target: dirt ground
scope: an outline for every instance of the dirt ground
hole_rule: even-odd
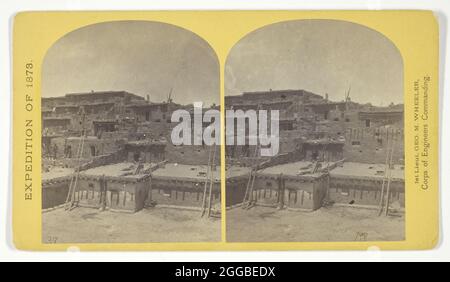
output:
[[[217,241],[221,241],[221,222],[219,218],[200,218],[200,211],[192,211],[163,208],[145,209],[133,214],[106,211],[100,212],[99,210],[87,208],[77,208],[71,211],[67,211],[63,209],[58,209],[48,212],[42,214],[43,226],[43,243],[131,243],[154,242],[196,242]]]
[[[313,212],[304,212],[284,210],[259,206],[246,210],[239,207],[227,211],[227,241],[232,242],[315,242],[338,241],[399,241],[404,240],[404,214],[393,215],[388,217],[382,216],[378,217],[378,211],[347,207],[324,207]]]

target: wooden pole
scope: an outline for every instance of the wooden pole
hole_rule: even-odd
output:
[[[392,142],[392,147],[390,159],[390,163],[389,165],[390,167],[389,172],[389,176],[387,186],[387,197],[385,209],[385,216],[388,216],[389,211],[390,197],[390,190],[391,178],[392,174],[391,167],[393,164],[392,165],[395,143],[393,139]]]
[[[210,174],[210,181],[209,194],[208,211],[208,217],[210,217],[212,204],[212,192],[214,180],[214,172],[213,170],[215,162],[216,150],[217,146],[215,144],[214,146],[214,151],[211,165]]]
[[[282,208],[283,204],[282,197],[284,197],[283,184],[283,175],[284,174],[280,173],[278,179],[278,195],[277,200],[278,208]]]
[[[382,185],[381,190],[380,202],[379,207],[379,211],[378,215],[380,216],[383,210],[384,198],[384,194],[386,179],[389,167],[389,156],[391,149],[389,145],[389,140],[387,140],[387,150],[386,154],[385,167]]]
[[[71,200],[73,185],[74,180],[75,178],[76,172],[75,170],[71,177],[71,180],[69,186],[69,190],[66,199],[65,203],[68,204]],[[80,143],[77,149],[76,157],[79,157],[81,149],[81,144],[82,140],[80,140]],[[68,140],[64,141],[67,142],[67,141]]]
[[[247,183],[245,195],[244,196],[242,208],[245,208],[245,203],[249,202],[247,200],[248,197],[250,199],[249,191],[251,186],[252,180],[254,176],[254,164],[255,160],[253,160],[249,176],[249,179]],[[256,158],[258,151],[258,143],[255,147],[254,158]]]
[[[210,167],[211,157],[213,148],[211,147],[209,151],[208,158],[208,162],[207,169],[204,186],[203,193],[201,211],[201,218],[204,214],[204,213],[206,202],[207,184],[209,179]]]

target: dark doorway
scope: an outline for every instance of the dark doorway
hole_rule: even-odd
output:
[[[91,145],[90,148],[91,152],[91,156],[94,156],[92,157],[96,156],[96,150],[95,146]]]

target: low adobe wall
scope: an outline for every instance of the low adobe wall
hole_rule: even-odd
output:
[[[285,176],[257,173],[250,199],[254,204],[258,205],[274,207],[284,207],[293,209],[306,210],[310,211],[315,210],[321,207],[324,198],[326,194],[327,185],[326,181],[328,176],[324,175],[316,176]],[[235,179],[229,179],[227,182],[227,206],[229,207],[243,202],[248,182],[248,176]]]
[[[149,197],[154,204],[159,205],[173,205],[182,207],[201,208],[203,199],[204,187],[204,181],[191,181],[171,179],[152,177],[151,194]],[[215,182],[213,185],[212,190],[211,206],[220,206],[221,198],[221,194],[220,183]],[[209,195],[207,192],[206,197],[206,205],[209,201]],[[207,191],[209,191],[209,181],[207,184]]]
[[[74,200],[77,201],[79,206],[96,208],[107,207],[112,210],[136,212],[142,209],[145,205],[150,181],[149,177],[135,178],[137,179],[122,177],[95,177],[83,175],[80,175],[77,186],[77,190],[74,194]]]
[[[47,209],[55,207],[64,204],[66,200],[69,189],[70,181],[70,177],[62,177],[60,178],[54,179],[46,181],[43,181],[42,186],[42,209]]]
[[[211,146],[191,145],[185,145],[175,146],[169,143],[166,145],[165,158],[169,163],[175,163],[193,165],[207,165],[211,148]],[[218,145],[216,149],[215,164],[220,165],[220,148]],[[214,150],[214,148],[211,149]]]
[[[332,202],[343,204],[349,204],[369,206],[376,206],[380,204],[381,197],[382,179],[378,179],[358,177],[346,177],[332,176],[330,180],[328,195],[328,200]],[[404,181],[395,179],[391,181],[390,188],[389,202],[392,204],[397,203],[396,205],[400,207],[405,207],[405,185]],[[387,180],[385,186],[385,194],[387,189]]]
[[[321,207],[323,199],[326,193],[325,176],[280,176],[276,177],[262,174],[257,174],[253,191],[252,199],[258,204],[273,206],[278,206],[297,209],[313,211]]]
[[[229,207],[242,203],[244,198],[246,187],[248,180],[248,176],[244,177],[238,177],[227,179],[226,186],[226,206]]]
[[[123,177],[108,177],[85,175],[81,174],[78,179],[76,192],[74,194],[74,199],[81,207],[99,208],[103,207],[118,211],[136,212],[151,204],[170,206],[176,206],[200,209],[202,206],[204,187],[204,181],[191,181],[176,179],[160,178],[156,177],[152,178],[150,174],[146,176],[136,179]],[[64,204],[69,192],[70,176],[49,182],[43,182],[42,209],[52,208]],[[221,196],[220,182],[214,182],[212,189],[211,207],[218,211],[220,210]],[[206,206],[209,201],[209,194],[207,194],[206,201]],[[206,187],[209,191],[209,182]]]

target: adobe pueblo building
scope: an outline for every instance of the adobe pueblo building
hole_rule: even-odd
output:
[[[227,208],[241,206],[249,208],[254,205],[268,206],[298,210],[312,211],[330,204],[379,209],[387,214],[392,210],[403,211],[405,200],[403,128],[403,104],[384,107],[377,107],[370,104],[360,104],[351,100],[348,92],[343,101],[329,101],[328,95],[322,96],[303,90],[272,90],[257,92],[246,92],[241,95],[224,97],[226,109],[241,110],[255,109],[279,110],[279,154],[273,157],[260,157],[258,145],[226,145],[226,173],[227,183],[226,198]]]
[[[74,93],[59,97],[42,99],[42,155],[42,207],[45,211],[60,207],[71,209],[78,207],[87,207],[124,212],[135,212],[147,207],[161,206],[165,207],[198,210],[203,214],[220,215],[220,149],[216,146],[199,145],[195,146],[174,146],[169,139],[174,125],[171,121],[172,112],[177,109],[185,109],[191,112],[193,105],[182,105],[174,103],[169,97],[166,102],[153,103],[143,97],[123,91],[106,91],[104,92]]]

